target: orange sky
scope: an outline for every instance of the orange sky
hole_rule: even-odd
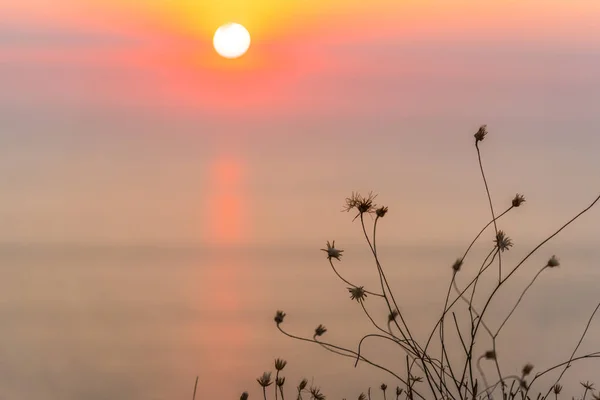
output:
[[[356,1],[276,0],[238,1],[122,1],[28,0],[0,3],[0,83],[1,159],[12,178],[0,183],[7,207],[1,216],[12,226],[6,240],[195,242],[215,231],[214,242],[266,241],[282,238],[280,223],[287,217],[288,234],[304,241],[313,231],[304,225],[306,213],[317,213],[324,226],[335,222],[324,209],[337,210],[348,192],[360,189],[391,193],[390,201],[417,208],[424,213],[442,213],[438,198],[451,198],[457,208],[465,205],[454,197],[446,176],[450,165],[458,176],[473,179],[473,194],[478,194],[477,177],[472,175],[470,149],[463,146],[464,135],[484,122],[505,134],[494,146],[507,146],[490,155],[521,153],[523,164],[530,156],[531,177],[541,199],[558,175],[582,177],[566,182],[586,191],[585,175],[594,170],[600,61],[600,2],[581,0],[472,1],[394,0]],[[254,38],[249,52],[238,61],[218,58],[210,43],[216,26],[231,19],[246,24]],[[218,175],[223,162],[238,166],[242,172],[232,185]],[[551,175],[540,167],[553,153],[570,161]],[[524,167],[492,159],[495,170],[512,170],[512,176],[525,181]],[[405,236],[428,237],[427,226],[411,213],[414,232]],[[587,197],[572,199],[565,196],[562,211],[586,201]],[[518,184],[504,183],[505,191],[523,190]],[[403,196],[404,190],[421,191],[421,196]],[[390,182],[402,182],[400,187],[388,188]],[[575,142],[570,135],[582,135]]]

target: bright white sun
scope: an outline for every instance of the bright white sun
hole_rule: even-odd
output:
[[[213,44],[215,49],[218,54],[226,58],[232,59],[237,58],[246,53],[250,46],[251,39],[248,30],[242,25],[235,23],[227,23],[227,24],[220,26],[216,31],[213,38]]]

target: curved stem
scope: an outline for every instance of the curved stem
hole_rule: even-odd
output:
[[[330,257],[329,262],[331,267],[337,276],[345,283],[353,287],[353,288],[357,288],[358,286],[350,282],[340,275],[336,268],[335,267],[331,258]],[[366,290],[364,292],[370,295],[381,297],[385,297],[382,294],[373,292]]]
[[[511,310],[507,317],[504,320],[496,332],[496,333],[492,336],[497,337],[504,326],[509,319],[512,315],[522,300],[524,296],[529,289],[534,283],[540,274],[547,268],[548,268],[548,264],[538,271],[532,280],[524,290],[521,294],[519,298],[514,306]]]

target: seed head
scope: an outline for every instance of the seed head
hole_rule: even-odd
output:
[[[325,395],[322,394],[319,388],[313,387],[311,387],[309,391],[310,391],[311,397],[312,400],[324,400],[326,399]]]
[[[335,242],[334,240],[331,244],[328,240],[327,243],[327,248],[325,249],[321,249],[321,250],[326,252],[328,260],[330,260],[333,258],[337,259],[339,262],[341,257],[344,250],[340,250],[335,248]]]
[[[284,386],[285,381],[285,377],[278,377],[276,380],[276,385],[281,388],[282,387]]]
[[[481,125],[477,132],[474,134],[475,140],[476,138],[476,143],[480,141],[483,141],[488,132],[487,129],[487,125]]]
[[[396,388],[396,396],[398,397],[402,395],[403,391],[403,389],[398,386]]]
[[[514,207],[518,207],[523,203],[526,201],[524,195],[517,193],[515,197],[513,198],[512,202],[512,206]]]
[[[259,385],[265,388],[269,386],[273,383],[271,379],[271,372],[264,372],[262,376],[258,378],[257,379],[257,383],[258,381]]]
[[[499,232],[498,230],[496,237],[494,241],[495,242],[498,249],[502,252],[503,252],[510,249],[513,245],[513,243],[511,239],[501,230]]]
[[[357,302],[360,302],[365,300],[367,296],[363,286],[358,287],[348,288],[349,291],[351,295],[351,299],[353,300],[357,300]]]
[[[528,363],[523,367],[522,372],[522,376],[524,377],[530,374],[534,367],[532,364]]]
[[[278,326],[283,322],[286,315],[283,311],[278,310],[275,315],[274,320]]]
[[[377,207],[373,200],[377,197],[371,191],[366,197],[359,194],[353,192],[350,198],[346,198],[346,205],[342,211],[348,212],[354,209],[356,209],[358,212],[354,219],[366,213],[373,213]]]
[[[277,358],[275,361],[275,367],[277,371],[280,371],[284,369],[287,363],[288,362],[282,359]]]
[[[367,398],[365,394],[363,393],[361,393],[358,398],[358,400],[366,400]]]
[[[490,351],[486,351],[484,354],[485,359],[490,360],[496,360],[496,352],[493,350],[488,350]]]
[[[298,387],[297,387],[299,392],[305,389],[308,383],[308,380],[305,378],[299,383]]]
[[[313,337],[315,338],[318,336],[322,336],[325,332],[326,334],[327,329],[321,324],[316,328],[315,329],[315,333]]]
[[[589,382],[590,381],[585,381],[587,382],[580,382],[580,383],[585,389],[590,390],[594,390],[594,384]]]
[[[388,211],[388,207],[384,206],[380,206],[376,211],[376,213],[377,217],[382,218],[386,215]]]
[[[552,268],[560,266],[560,263],[558,258],[554,255],[548,260],[547,267],[548,267]]]
[[[380,389],[381,387],[381,390],[385,392],[387,389],[387,385],[384,383],[382,383]]]
[[[243,392],[240,398],[240,400],[248,400],[249,396],[247,392]]]
[[[463,264],[463,260],[462,258],[458,258],[454,263],[452,266],[453,271],[455,272],[459,272]]]
[[[558,383],[553,386],[553,393],[557,395],[561,393],[563,386],[559,384]]]

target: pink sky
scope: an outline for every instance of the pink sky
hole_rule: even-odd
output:
[[[3,241],[201,243],[217,241],[243,243],[310,242],[315,229],[305,225],[308,215],[320,230],[343,231],[337,210],[352,190],[374,190],[404,217],[408,229],[390,233],[393,239],[421,242],[431,237],[442,241],[452,233],[457,219],[466,220],[457,236],[468,236],[487,216],[469,137],[479,124],[487,122],[496,136],[487,143],[490,174],[500,203],[522,190],[538,208],[529,215],[531,227],[555,226],[549,216],[564,217],[595,195],[593,170],[597,169],[600,49],[600,4],[593,1],[420,1],[330,2],[326,9],[318,1],[255,2],[253,7],[237,7],[236,0],[219,3],[197,2],[88,2],[32,0],[0,6],[0,119],[1,163],[11,178],[0,183],[6,206],[0,215],[10,229],[0,237]],[[211,33],[229,14],[246,22],[254,37],[249,54],[231,63],[218,57],[211,48]],[[230,186],[217,173],[224,163],[242,172]],[[579,233],[586,238],[598,229],[590,224]],[[460,196],[461,190],[470,199],[480,207],[473,209]],[[219,214],[229,218],[221,227]]]

